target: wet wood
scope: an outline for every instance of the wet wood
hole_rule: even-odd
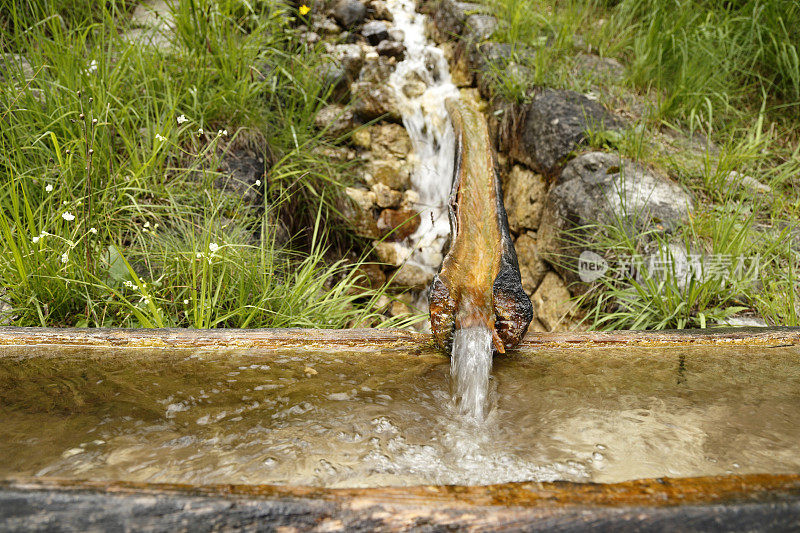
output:
[[[209,530],[240,528],[271,531],[280,526],[296,531],[442,530],[461,527],[476,530],[514,529],[555,531],[611,530],[634,531],[679,527],[683,530],[724,531],[734,530],[763,531],[789,530],[800,526],[800,476],[734,476],[726,477],[645,480],[609,485],[562,483],[516,483],[483,487],[420,487],[364,489],[323,489],[303,487],[251,486],[232,485],[199,487],[176,485],[19,480],[0,483],[0,529],[84,529]]]
[[[438,351],[432,335],[396,329],[356,329],[334,330],[295,329],[205,330],[181,329],[30,328],[0,327],[0,345],[60,345],[114,347],[218,348],[269,348],[277,350],[346,352],[361,353],[429,353]],[[653,332],[649,331],[586,332],[574,333],[528,333],[514,352],[521,354],[534,353],[539,349],[568,349],[607,346],[654,346],[726,345],[772,347],[800,344],[800,328],[739,328]]]
[[[445,349],[450,346],[454,330],[462,328],[486,327],[492,334],[495,351],[502,353],[518,344],[532,319],[532,305],[522,287],[517,258],[509,231],[495,159],[485,118],[475,105],[467,100],[450,98],[445,102],[454,129],[456,141],[453,186],[448,206],[451,230],[451,244],[440,269],[431,284],[429,294],[431,328],[438,344]]]

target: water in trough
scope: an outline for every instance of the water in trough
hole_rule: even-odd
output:
[[[609,482],[648,477],[716,475],[730,473],[800,473],[800,348],[695,347],[555,349],[495,358],[485,422],[478,424],[460,414],[448,388],[449,359],[437,353],[407,354],[332,354],[250,349],[120,349],[76,347],[8,347],[0,360],[0,477],[39,476],[81,479],[190,483],[267,483],[337,487],[429,484],[486,484],[526,480],[557,480]]]

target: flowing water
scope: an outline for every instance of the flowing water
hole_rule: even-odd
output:
[[[66,347],[2,347],[0,367],[0,478],[25,475],[82,479],[188,483],[250,483],[301,484],[334,487],[428,484],[484,484],[526,480],[619,481],[644,477],[713,475],[731,473],[800,473],[800,351],[799,347],[755,348],[724,347],[614,348],[543,350],[527,355],[497,356],[491,381],[491,406],[482,425],[460,416],[448,389],[449,359],[437,354],[331,354],[259,350],[110,349]]]
[[[446,98],[460,98],[460,93],[451,80],[448,63],[442,50],[434,45],[426,36],[425,28],[426,16],[415,12],[415,0],[389,0],[387,4],[394,16],[394,28],[403,31],[406,59],[398,64],[390,80],[399,103],[404,125],[411,139],[415,164],[412,176],[412,185],[419,195],[420,226],[401,247],[400,257],[406,258],[408,263],[434,273],[441,265],[443,258],[443,248],[450,234],[447,205],[452,186],[456,145],[454,132],[445,105]],[[492,353],[491,336],[487,339],[488,331],[471,330],[457,331],[454,338],[451,377],[452,389],[459,413],[475,421],[482,421],[485,415]],[[425,295],[421,293],[416,302],[421,309],[428,307]],[[408,85],[424,83],[424,91],[407,91]]]
[[[492,365],[492,333],[486,328],[474,327],[455,330],[453,341],[451,364],[451,386],[454,400],[460,415],[479,423],[484,422],[489,398],[489,384]]]
[[[394,89],[400,108],[404,125],[412,141],[414,165],[411,179],[414,190],[419,194],[420,226],[400,248],[400,257],[408,258],[408,263],[422,268],[432,273],[438,269],[443,259],[442,251],[450,232],[446,206],[452,184],[455,143],[454,133],[444,103],[448,97],[459,98],[459,92],[451,81],[448,63],[442,50],[429,41],[425,33],[425,15],[416,13],[414,0],[388,0],[387,4],[394,17],[393,27],[403,32],[406,51],[405,60],[398,63],[389,83]],[[423,91],[409,91],[408,87],[422,83]]]

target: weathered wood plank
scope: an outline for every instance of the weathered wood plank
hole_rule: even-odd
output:
[[[326,350],[356,352],[374,352],[378,350],[387,353],[398,351],[417,353],[436,351],[432,335],[396,329],[352,329],[334,330],[312,329],[256,329],[242,330],[222,329],[204,330],[182,329],[28,328],[0,327],[0,345],[64,345],[112,347],[267,348],[313,351]],[[523,354],[541,348],[567,348],[601,346],[631,346],[732,345],[769,347],[773,346],[800,345],[800,328],[742,328],[666,331],[662,332],[639,331],[557,333],[529,333],[515,351]]]
[[[30,481],[7,482],[0,486],[0,529],[6,531],[29,530],[83,531],[94,530],[207,531],[229,528],[266,531],[287,527],[297,531],[390,531],[417,530],[437,531],[463,527],[476,530],[577,531],[635,531],[672,530],[678,525],[681,531],[788,531],[800,528],[800,476],[731,476],[719,478],[645,480],[608,485],[563,483],[518,483],[481,487],[420,487],[365,489],[324,489],[304,487],[244,486],[193,487],[172,485]]]

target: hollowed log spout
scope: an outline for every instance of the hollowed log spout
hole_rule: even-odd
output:
[[[451,245],[438,274],[434,277],[429,290],[429,302],[432,330],[438,344],[448,350],[455,329],[485,326],[492,332],[495,349],[501,353],[517,344],[525,334],[533,314],[530,300],[522,288],[517,257],[510,234],[495,158],[490,142],[486,120],[473,104],[450,98],[445,103],[455,130],[456,146],[453,185],[449,203],[451,234]]]

